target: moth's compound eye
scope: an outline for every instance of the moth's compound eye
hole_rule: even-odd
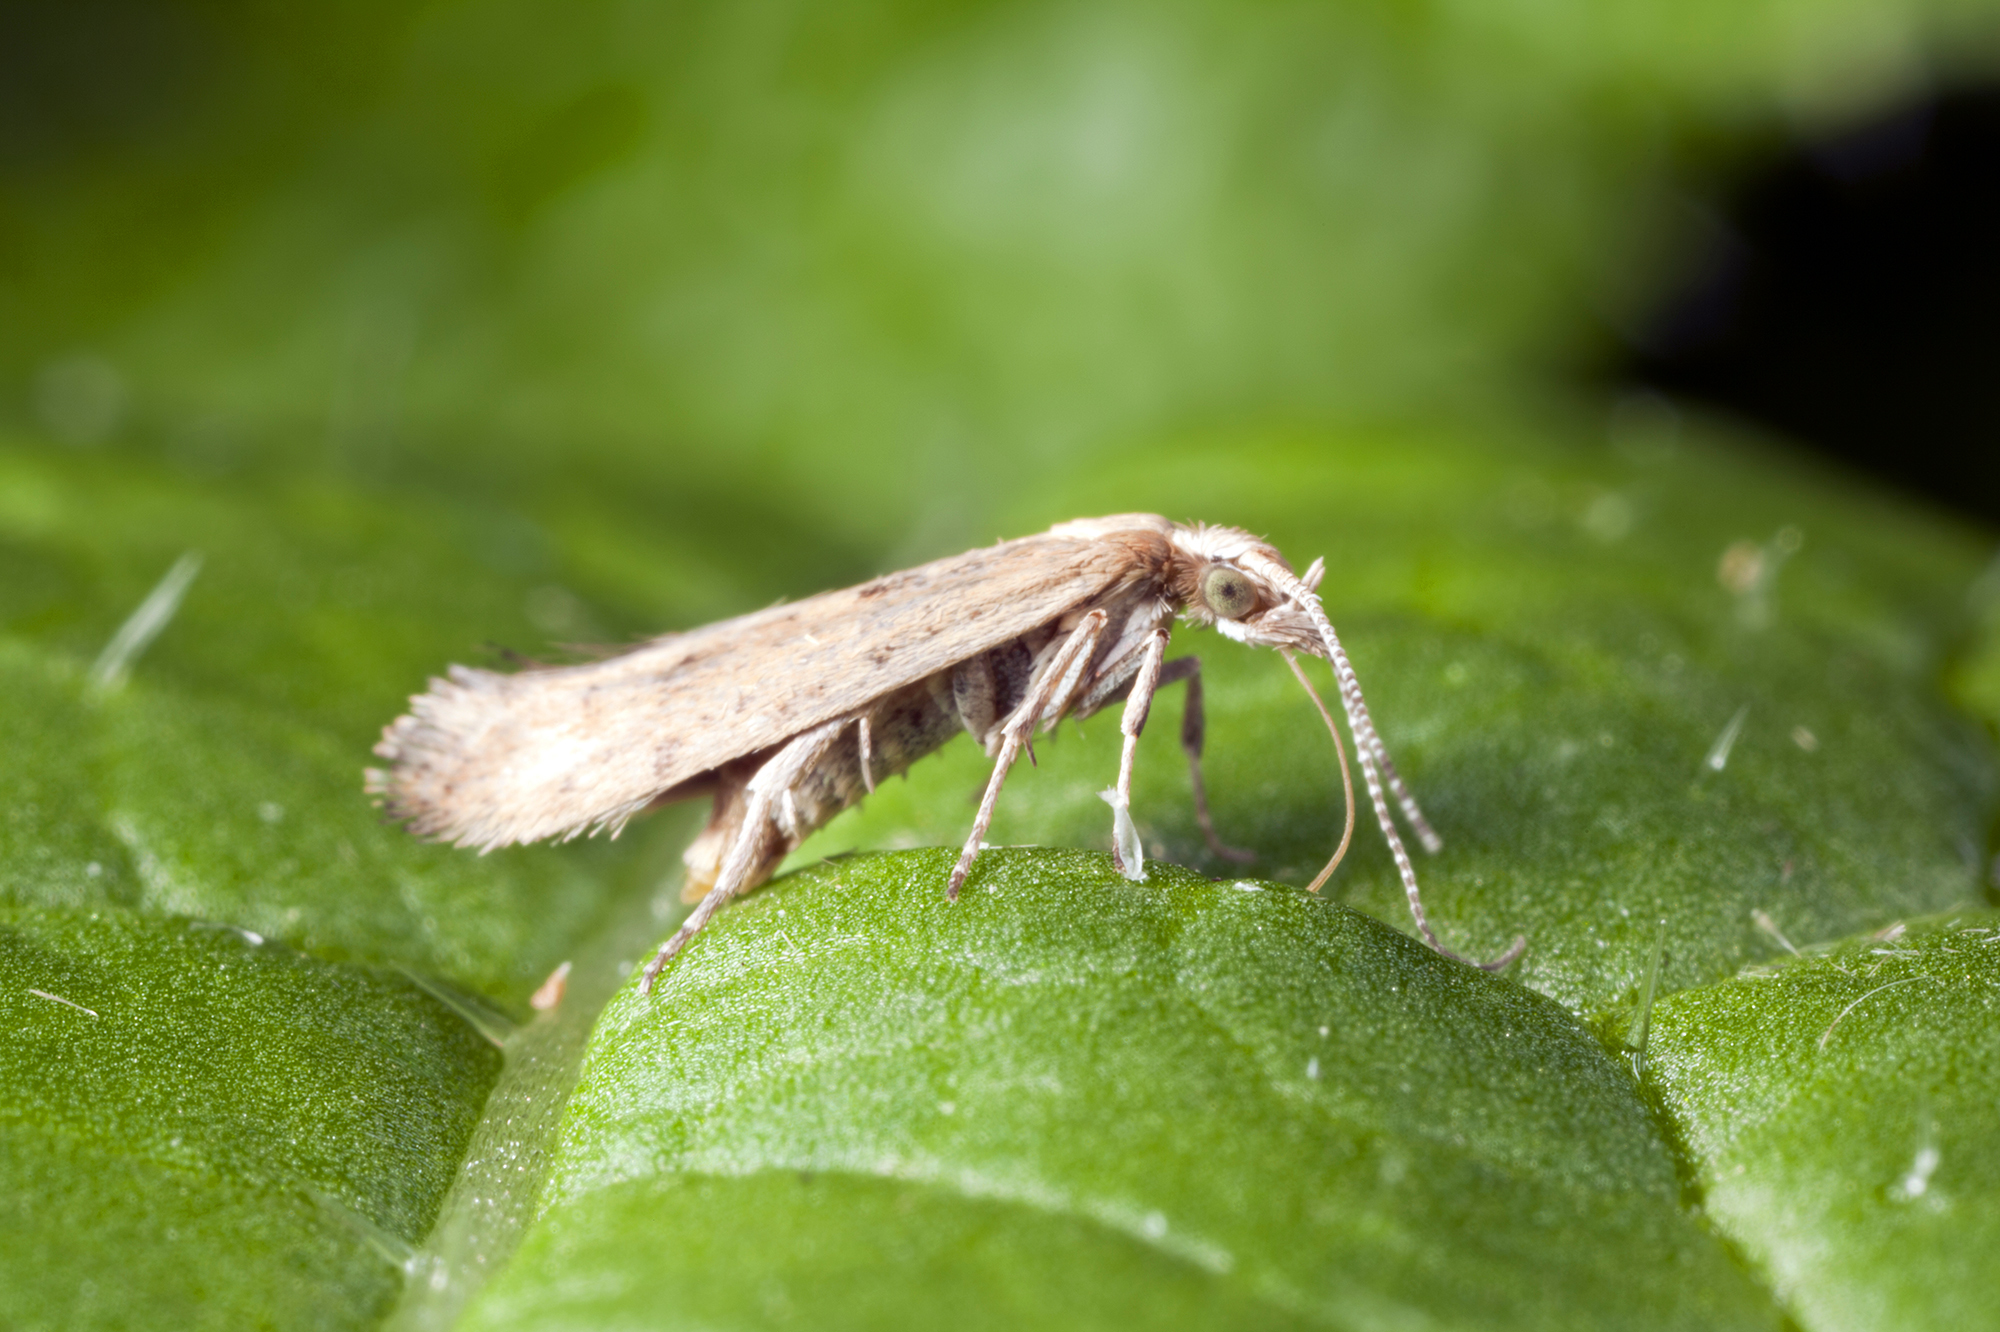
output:
[[[1203,599],[1210,609],[1221,618],[1232,620],[1239,619],[1252,611],[1257,603],[1257,595],[1248,577],[1242,571],[1223,565],[1213,565],[1202,575],[1200,588]]]

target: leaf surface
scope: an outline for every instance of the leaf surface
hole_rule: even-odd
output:
[[[401,1290],[403,1265],[430,1227],[499,1066],[498,1050],[433,993],[404,975],[323,963],[235,929],[142,918],[113,909],[59,911],[0,907],[0,1016],[10,1036],[0,1044],[0,1242],[9,1276],[0,1286],[0,1323],[27,1330],[95,1326],[352,1328],[379,1322]]]
[[[1646,1077],[1679,1130],[1716,1227],[1743,1249],[1809,1332],[1878,1328],[1971,1329],[2000,1327],[2000,1313],[1988,1291],[2000,1232],[2000,913],[1985,909],[1922,922],[1892,937],[1863,939],[1725,983],[1672,995],[1658,1008]]]
[[[955,906],[941,900],[949,853],[931,851],[851,858],[805,871],[729,913],[688,952],[651,1000],[627,987],[602,1016],[568,1112],[542,1214],[510,1267],[470,1315],[469,1327],[730,1327],[782,1322],[788,1309],[822,1327],[963,1321],[974,1326],[1114,1327],[1150,1315],[1198,1326],[1770,1327],[1778,1320],[1761,1293],[1681,1208],[1672,1162],[1626,1076],[1570,1014],[1545,998],[1444,960],[1360,914],[1254,879],[1213,882],[1170,866],[1129,884],[1096,852],[990,851]],[[907,1277],[888,1290],[868,1275],[886,1261]]]

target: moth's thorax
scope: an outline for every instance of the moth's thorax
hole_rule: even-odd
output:
[[[1166,538],[1179,558],[1203,564],[1219,561],[1235,562],[1247,557],[1260,557],[1285,565],[1281,554],[1262,539],[1246,531],[1232,527],[1177,523],[1157,514],[1131,513],[1059,523],[1050,529],[1051,535],[1100,540],[1135,532],[1148,532]]]
[[[1278,549],[1249,532],[1233,527],[1176,523],[1158,514],[1132,513],[1066,522],[1053,527],[1050,534],[1116,544],[1129,552],[1136,571],[1143,569],[1162,597],[1204,623],[1216,618],[1202,600],[1199,581],[1209,568],[1219,563],[1240,569],[1252,578],[1267,605],[1277,606],[1286,596],[1269,575],[1279,570],[1288,576],[1292,570]]]
[[[1279,552],[1267,542],[1242,529],[1219,526],[1175,524],[1169,536],[1177,551],[1185,558],[1203,564],[1222,562],[1253,570],[1259,562],[1273,563],[1289,571],[1289,566]]]

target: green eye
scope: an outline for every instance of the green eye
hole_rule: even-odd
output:
[[[1254,609],[1257,603],[1257,595],[1249,579],[1239,570],[1223,565],[1210,566],[1202,576],[1200,588],[1203,599],[1211,610],[1221,618],[1232,620],[1239,619]]]

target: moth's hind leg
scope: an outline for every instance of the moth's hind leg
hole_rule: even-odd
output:
[[[764,883],[809,828],[799,815],[794,791],[843,732],[854,725],[854,718],[842,718],[801,734],[783,746],[745,780],[738,777],[718,791],[714,815],[688,857],[691,883],[698,884],[718,843],[727,838],[711,883],[694,910],[645,968],[639,993],[648,994],[659,974],[729,899]]]
[[[681,901],[688,904],[698,904],[720,879],[724,862],[746,823],[750,798],[749,783],[763,763],[754,759],[732,763],[717,772],[710,816],[702,829],[682,853],[682,860],[687,870],[680,894]]]
[[[1205,710],[1199,658],[1190,656],[1167,662],[1160,673],[1158,687],[1185,681],[1186,689],[1180,740],[1188,759],[1195,816],[1210,852],[1219,858],[1237,863],[1247,863],[1256,860],[1255,851],[1229,846],[1222,842],[1215,830],[1207,800],[1201,765],[1205,742]]]

